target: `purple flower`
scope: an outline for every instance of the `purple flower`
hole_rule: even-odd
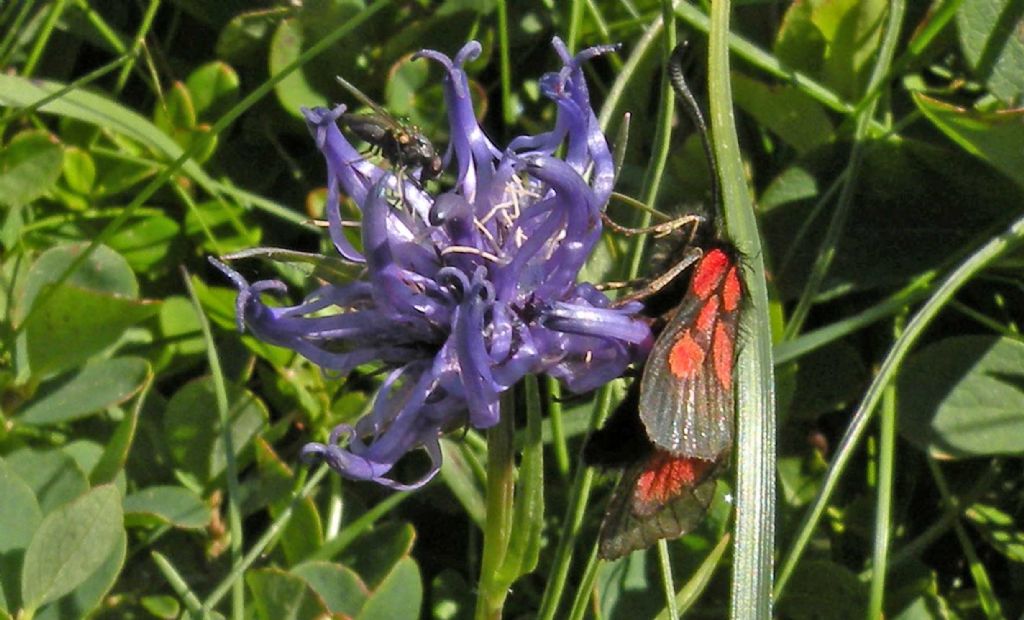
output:
[[[400,490],[420,486],[439,471],[440,435],[467,422],[484,429],[499,421],[499,395],[529,373],[546,373],[563,381],[571,391],[589,391],[619,376],[632,361],[646,354],[652,338],[646,322],[634,317],[640,303],[616,307],[592,285],[575,281],[601,233],[601,214],[612,190],[614,164],[590,103],[580,63],[611,48],[594,47],[572,57],[558,38],[553,41],[564,68],[541,78],[542,92],[559,106],[553,131],[516,138],[503,150],[489,140],[475,119],[464,63],[480,54],[480,44],[471,41],[453,59],[432,50],[418,54],[443,65],[451,140],[443,162],[457,176],[454,189],[434,196],[412,181],[414,174],[395,174],[366,160],[343,136],[335,122],[345,108],[304,110],[308,126],[327,162],[327,212],[332,242],[343,259],[365,265],[365,278],[352,282],[326,284],[295,307],[270,307],[261,300],[264,292],[284,292],[284,284],[275,280],[249,284],[229,266],[213,261],[238,286],[238,322],[264,341],[292,349],[329,371],[344,373],[374,360],[390,368],[370,413],[353,425],[336,426],[326,444],[311,443],[302,450],[305,457],[321,458],[347,478],[375,481]],[[430,471],[414,484],[401,484],[387,475],[399,459],[415,447],[424,449],[432,460]],[[342,233],[339,198],[343,191],[362,209],[362,253],[354,248]]]

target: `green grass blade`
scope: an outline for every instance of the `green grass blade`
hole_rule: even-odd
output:
[[[744,279],[747,290],[746,308],[742,315],[739,333],[747,335],[747,342],[741,343],[737,371],[738,394],[737,403],[737,510],[731,608],[732,618],[771,618],[771,595],[775,505],[775,432],[774,385],[768,295],[760,240],[739,149],[729,79],[729,30],[730,2],[717,0],[712,5],[708,70],[712,135],[722,188],[723,207],[728,236],[744,256]]]

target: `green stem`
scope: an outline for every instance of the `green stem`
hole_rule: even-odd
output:
[[[66,4],[66,0],[55,0],[36,38],[35,43],[26,60],[21,72],[22,77],[30,77],[32,76],[53,32],[57,22],[64,11]]]
[[[869,603],[866,618],[870,619],[882,617],[889,550],[889,544],[891,539],[893,482],[895,473],[896,395],[894,385],[890,385],[885,392],[881,408],[878,471],[877,500],[873,556],[873,572],[870,587]]]
[[[501,415],[498,423],[488,431],[487,493],[486,497],[487,509],[476,612],[475,617],[479,620],[500,619],[507,592],[505,585],[499,578],[499,571],[508,550],[513,510],[515,474],[514,425],[515,389],[503,393],[501,399]]]
[[[232,426],[229,414],[229,405],[225,381],[213,339],[210,325],[192,284],[190,275],[183,267],[181,272],[205,341],[215,397],[218,419],[221,429],[221,438],[225,455],[226,469],[225,473],[228,490],[228,518],[230,533],[230,547],[232,563],[237,564],[243,559],[243,532],[241,520],[240,495],[237,464],[233,439],[231,434]],[[232,592],[232,615],[237,620],[242,620],[245,615],[244,583],[239,579],[234,582]]]

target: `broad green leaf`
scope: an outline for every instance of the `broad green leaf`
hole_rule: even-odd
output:
[[[407,618],[420,618],[423,593],[422,583],[419,569],[414,560],[407,557],[397,563],[394,568],[371,594],[358,615],[358,620],[387,620]]]
[[[187,87],[193,102],[196,115],[200,118],[214,120],[218,118],[233,106],[237,102],[239,95],[239,79],[237,74],[231,66],[221,61],[213,61],[198,67],[190,73],[186,81]]]
[[[0,539],[0,610],[7,600],[7,608],[17,609],[20,598],[20,568],[24,550],[28,545],[34,532],[42,520],[43,515],[32,489],[13,471],[9,468],[4,460],[0,458]]]
[[[853,573],[841,565],[826,560],[806,560],[797,567],[786,589],[785,596],[780,600],[777,612],[779,616],[793,620],[810,620],[825,617],[835,620],[859,620],[865,617],[866,588]]]
[[[940,458],[962,458],[1001,455],[1018,455],[1024,451],[1024,344],[1014,339],[994,336],[954,336],[931,344],[910,357],[899,375],[900,432],[908,441]]]
[[[182,296],[174,295],[163,300],[158,318],[159,348],[155,364],[159,368],[166,368],[169,364],[176,368],[176,363],[186,363],[200,359],[205,350],[205,346],[200,329],[200,325],[194,309],[190,301]]]
[[[35,614],[35,620],[63,620],[67,618],[90,618],[102,604],[104,598],[118,579],[124,566],[127,549],[127,535],[123,527],[118,533],[118,539],[100,567],[70,593],[61,598],[46,605]]]
[[[44,516],[55,508],[77,497],[89,489],[86,475],[71,456],[58,449],[35,450],[23,448],[4,456],[9,469],[27,483],[33,490]]]
[[[103,447],[99,442],[86,438],[75,439],[62,446],[61,450],[73,458],[79,469],[85,472],[90,472],[98,462],[103,452]]]
[[[411,524],[403,522],[392,522],[383,524],[355,539],[341,556],[342,563],[352,568],[370,588],[375,590],[400,561],[411,553],[416,534]]]
[[[275,86],[274,90],[284,109],[293,116],[301,118],[301,107],[330,106],[326,97],[311,87],[301,68],[290,74]],[[304,32],[302,22],[296,18],[281,20],[271,42],[269,61],[269,72],[273,76],[303,53]]]
[[[980,503],[976,503],[968,508],[964,513],[967,518],[994,549],[1013,562],[1024,563],[1024,531],[1019,523],[1015,523],[1014,517],[994,506]]]
[[[921,112],[947,136],[969,153],[985,161],[1024,188],[1024,149],[1020,148],[1024,141],[1024,109],[996,112],[981,112],[971,111],[944,103],[915,92],[913,98]]]
[[[211,522],[211,509],[197,494],[181,486],[156,486],[143,489],[127,496],[123,504],[125,515],[131,524],[133,516],[152,517],[142,521],[154,521],[158,523],[167,523],[177,528],[200,530]]]
[[[64,150],[59,141],[50,133],[39,131],[25,131],[13,137],[9,143],[0,149],[0,203],[10,207],[15,207],[27,204],[44,194],[55,185],[60,175],[63,164]],[[4,97],[0,90],[0,100]],[[0,80],[0,89],[4,86]]]
[[[81,370],[68,372],[42,384],[34,397],[19,414],[16,419],[25,424],[41,425],[65,422],[99,412],[111,406],[124,402],[136,393],[149,373],[149,365],[144,359],[132,357],[124,357],[96,361],[85,366]]]
[[[303,578],[276,569],[260,569],[247,571],[245,581],[253,593],[255,616],[261,620],[300,620],[323,617],[328,611],[326,604]]]
[[[150,368],[142,390],[129,410],[118,424],[98,461],[89,474],[89,481],[94,486],[112,481],[124,467],[134,442],[140,414],[149,394],[153,379],[152,369]]]
[[[88,260],[69,276],[65,283],[76,285],[81,288],[132,299],[138,297],[138,285],[134,275],[124,258],[105,246],[100,246],[93,253]],[[32,265],[23,290],[19,292],[15,313],[16,321],[20,322],[42,288],[56,282],[58,278],[86,247],[85,242],[52,247],[39,256]]]
[[[77,147],[67,147],[64,151],[63,165],[62,170],[64,179],[70,189],[80,194],[87,195],[92,191],[96,178],[96,167],[92,156],[86,151]]]
[[[957,15],[957,29],[962,50],[970,67],[991,93],[1004,102],[1019,103],[1024,95],[1024,20],[1018,3],[1012,0],[964,0],[960,5]]]
[[[813,419],[822,414],[828,413],[856,401],[868,380],[868,373],[858,350],[846,342],[840,341],[811,352],[797,360],[796,388],[791,406],[782,413],[789,418]]]
[[[140,604],[145,610],[157,618],[167,620],[172,620],[179,617],[181,613],[181,605],[176,597],[169,595],[152,595],[140,597]]]
[[[734,71],[732,82],[736,104],[789,145],[802,154],[827,143],[834,139],[832,122],[821,105],[794,87],[769,85]]]
[[[762,194],[758,204],[759,209],[763,211],[769,211],[777,207],[781,207],[793,202],[815,198],[820,194],[817,180],[814,175],[805,168],[799,165],[794,165],[784,170],[772,180]]]
[[[121,500],[118,490],[113,485],[104,485],[96,488],[49,514],[39,526],[26,552],[22,574],[22,598],[26,608],[35,609],[72,591],[103,566],[118,542],[124,534]]]
[[[181,229],[177,221],[163,216],[152,216],[138,219],[125,224],[108,241],[108,245],[123,256],[134,271],[152,276],[176,267],[180,262],[182,252],[179,246]]]
[[[13,471],[4,460],[0,458],[0,496],[3,500],[0,504],[0,557],[10,551],[26,548],[32,534],[41,521],[43,516],[33,491],[30,486]],[[4,570],[0,574],[7,574]]]
[[[40,377],[74,367],[118,341],[128,328],[157,313],[160,307],[157,302],[131,299],[66,284],[58,287],[43,307],[34,312],[26,331],[29,361],[33,376]]]
[[[206,484],[221,474],[226,466],[226,455],[212,382],[208,376],[191,381],[177,391],[169,401],[164,419],[165,437],[167,448],[177,466],[196,477],[201,483]],[[240,453],[267,422],[268,412],[261,400],[247,390],[229,387],[228,391],[230,434],[236,455]]]
[[[325,602],[331,613],[354,617],[359,613],[369,594],[369,590],[356,573],[343,565],[320,561],[302,563],[290,571],[305,580],[310,586]]]
[[[196,114],[195,107],[192,101],[191,94],[185,84],[181,82],[176,82],[165,93],[163,101],[156,101],[154,111],[154,124],[165,133],[173,137],[183,130],[190,130],[196,126]]]
[[[293,9],[286,7],[273,8],[240,13],[232,18],[220,31],[216,46],[217,56],[237,65],[253,65],[261,62],[275,28],[283,17],[291,13]]]
[[[774,50],[780,61],[789,68],[801,70],[818,79],[846,98],[851,99],[860,94],[875,54],[880,44],[887,4],[884,0],[809,0],[790,4],[775,41]]]

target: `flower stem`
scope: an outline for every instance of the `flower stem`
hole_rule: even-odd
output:
[[[475,617],[479,620],[500,618],[507,591],[504,583],[499,578],[499,570],[505,557],[511,530],[515,476],[514,467],[514,388],[503,393],[501,399],[501,415],[498,423],[488,431],[487,489],[485,529],[478,598]]]

